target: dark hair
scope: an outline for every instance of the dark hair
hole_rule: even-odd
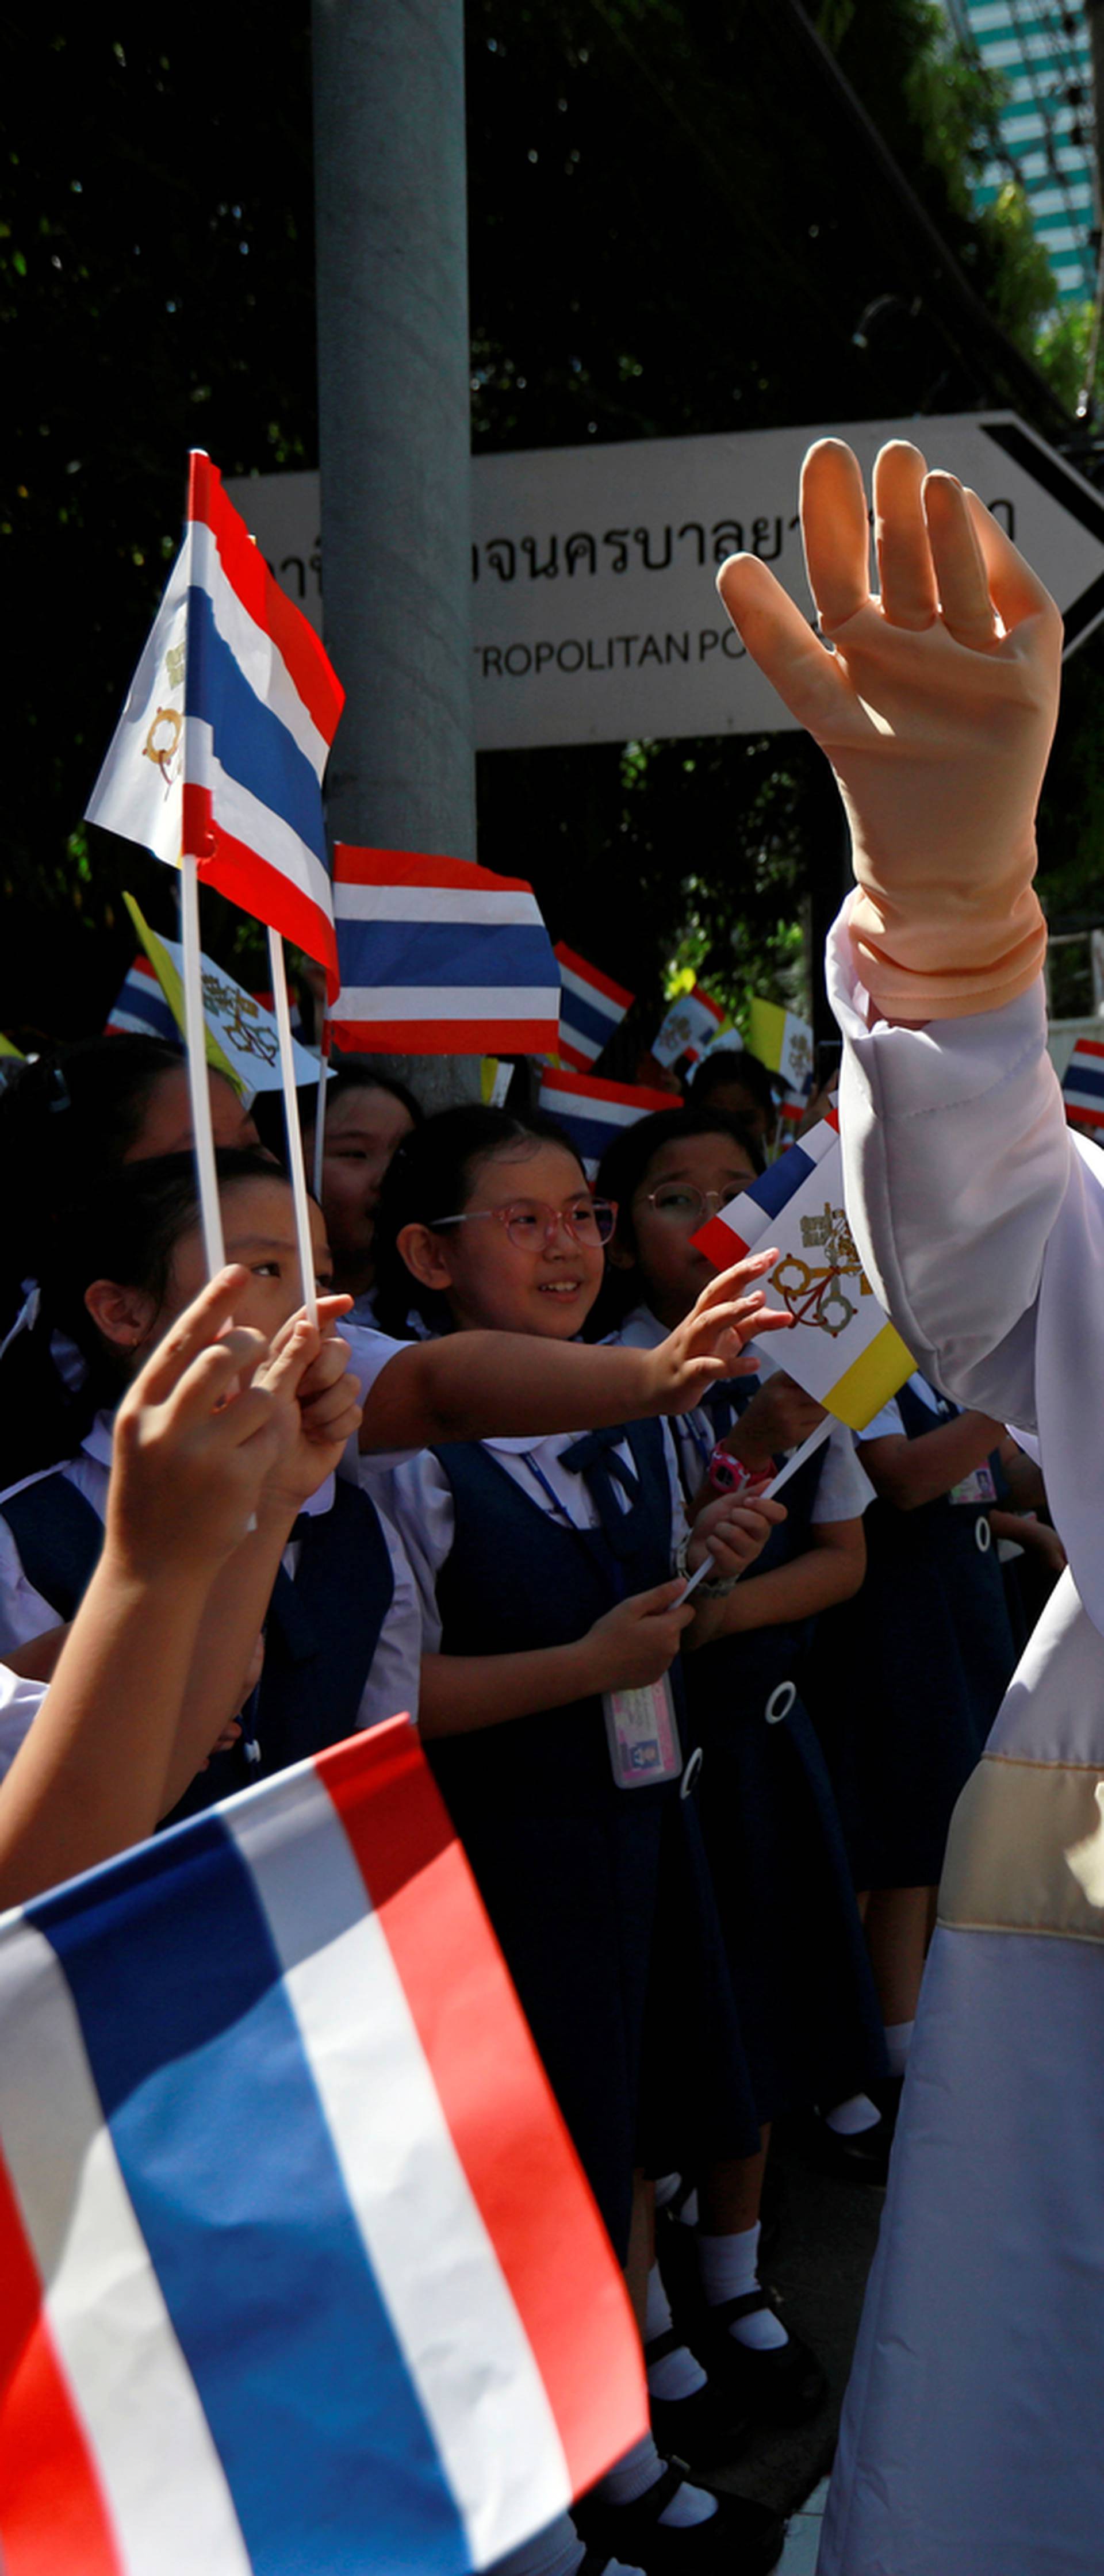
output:
[[[667,1145],[713,1134],[739,1146],[760,1174],[766,1166],[760,1141],[737,1116],[690,1103],[683,1107],[642,1118],[616,1136],[602,1157],[595,1184],[596,1195],[615,1201],[618,1207],[616,1238],[619,1246],[636,1258],[636,1244],[632,1221],[632,1201],[656,1155]],[[616,1328],[639,1298],[641,1284],[636,1269],[622,1269],[608,1264],[602,1292],[587,1323],[588,1338],[599,1339]]]
[[[42,1282],[43,1299],[52,1320],[74,1341],[88,1363],[88,1394],[93,1407],[117,1400],[127,1375],[120,1355],[101,1337],[84,1303],[85,1292],[95,1279],[106,1278],[147,1293],[160,1306],[168,1293],[174,1255],[180,1240],[199,1223],[199,1193],[194,1154],[189,1150],[122,1165],[76,1205],[64,1244],[58,1240]],[[289,1186],[285,1174],[258,1146],[217,1150],[216,1169],[221,1195],[238,1183],[259,1179]]]
[[[333,1058],[336,1069],[326,1089],[327,1113],[345,1091],[379,1089],[399,1100],[415,1125],[421,1122],[425,1113],[411,1092],[400,1080],[377,1072],[368,1060]],[[284,1101],[280,1088],[257,1093],[249,1111],[264,1145],[285,1163],[287,1154]],[[305,1136],[314,1129],[317,1113],[317,1082],[297,1086],[296,1101],[300,1127]]]
[[[165,1073],[179,1069],[185,1062],[182,1050],[157,1036],[127,1033],[85,1041],[14,1068],[0,1092],[0,1162],[7,1215],[4,1266],[8,1283],[40,1277],[51,1253],[54,1230],[59,1220],[67,1222],[74,1198],[86,1191],[92,1170],[102,1173],[123,1162],[139,1140],[152,1094]]]
[[[415,1126],[422,1124],[426,1114],[408,1086],[397,1078],[378,1071],[369,1059],[334,1056],[334,1071],[326,1090],[326,1112],[348,1092],[359,1090],[380,1090],[390,1095],[401,1104]],[[304,1125],[313,1127],[317,1103],[317,1091],[308,1094],[304,1115]]]
[[[703,1105],[717,1090],[737,1083],[750,1093],[757,1106],[769,1120],[773,1120],[777,1104],[772,1076],[762,1061],[746,1050],[711,1049],[691,1076],[688,1097],[695,1107]]]
[[[470,1102],[427,1117],[400,1142],[383,1178],[374,1226],[376,1278],[374,1305],[378,1322],[385,1331],[404,1335],[412,1308],[434,1329],[448,1329],[450,1319],[444,1298],[422,1286],[406,1266],[398,1247],[398,1236],[408,1224],[432,1222],[464,1213],[480,1166],[524,1142],[557,1144],[583,1169],[577,1149],[561,1127],[539,1112],[523,1120],[504,1110]]]

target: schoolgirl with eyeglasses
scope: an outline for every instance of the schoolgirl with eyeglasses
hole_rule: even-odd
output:
[[[420,1583],[425,1629],[420,1725],[427,1751],[491,1917],[542,2058],[642,2317],[649,2223],[639,2176],[682,2155],[742,2159],[757,2142],[757,2124],[694,1799],[679,1648],[692,1624],[709,1632],[719,1600],[682,1604],[685,1570],[711,1547],[724,1580],[756,1557],[781,1509],[718,1496],[695,1537],[688,1533],[673,1442],[664,1422],[649,1418],[604,1431],[443,1444],[392,1470],[388,1496]],[[404,1140],[385,1178],[376,1222],[377,1312],[385,1331],[403,1327],[412,1304],[431,1331],[530,1334],[535,1344],[574,1340],[598,1296],[616,1210],[590,1188],[571,1143],[551,1122],[475,1107],[442,1112]],[[578,2520],[598,2558],[653,2570],[749,2571],[774,2565],[782,2527],[753,2503],[712,2493],[668,2468],[651,2437],[611,2472]],[[721,2403],[699,2450],[716,2462],[734,2435],[733,2410]],[[572,2535],[540,2565],[566,2576],[582,2562]]]
[[[787,1519],[773,1529],[768,1547],[718,1607],[718,1633],[687,1657],[687,1694],[704,1755],[699,1804],[756,2093],[759,2150],[737,2177],[697,2169],[697,2229],[665,2230],[676,2311],[701,2359],[757,2411],[792,2421],[815,2410],[825,2394],[820,2365],[781,2321],[759,2276],[760,2202],[771,2123],[780,2114],[825,2109],[878,2123],[864,2088],[886,2072],[877,2004],[829,1775],[801,1694],[802,1661],[817,1613],[860,1590],[865,1566],[863,1514],[873,1492],[841,1427],[814,1452],[785,1488]],[[692,1305],[712,1269],[695,1240],[702,1227],[764,1168],[758,1143],[725,1113],[692,1105],[641,1120],[614,1141],[600,1165],[598,1188],[619,1203],[603,1316],[632,1347],[654,1345]],[[715,1387],[674,1429],[687,1509],[715,1490],[755,1491],[825,1417],[786,1371],[784,1338],[757,1351],[758,1375]]]

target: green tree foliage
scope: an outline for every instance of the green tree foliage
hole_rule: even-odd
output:
[[[94,855],[79,820],[180,538],[189,446],[208,446],[225,473],[316,461],[308,28],[281,29],[278,45],[259,9],[234,12],[70,12],[62,35],[57,13],[6,12],[0,37],[0,82],[7,109],[0,229],[0,301],[8,359],[1,422],[0,534],[17,650],[8,685],[10,724],[1,877],[7,934],[0,957],[0,1027],[78,1030],[100,1026],[135,947],[118,891],[130,885],[155,922],[173,922],[172,877],[152,860],[96,834]],[[213,901],[204,923],[229,964],[243,917]]]

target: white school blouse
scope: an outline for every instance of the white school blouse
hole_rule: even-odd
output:
[[[422,1451],[390,1472],[386,1508],[394,1519],[418,1585],[422,1609],[424,1653],[439,1653],[442,1632],[436,1597],[437,1576],[450,1554],[455,1531],[454,1498],[444,1469],[431,1451]],[[573,1433],[539,1437],[491,1438],[480,1444],[539,1508],[552,1517],[553,1505],[539,1478],[543,1476],[555,1497],[558,1523],[588,1530],[599,1526],[599,1513],[581,1476],[561,1466],[562,1455],[581,1434]],[[664,1423],[664,1453],[671,1498],[673,1555],[688,1533],[676,1457],[668,1427]],[[616,1453],[631,1470],[633,1462],[627,1442],[619,1442]],[[627,1508],[627,1498],[615,1487],[620,1507]]]
[[[404,1711],[417,1716],[422,1645],[420,1604],[415,1580],[400,1539],[373,1491],[393,1571],[394,1593],[360,1703],[359,1724],[365,1728]],[[0,1655],[58,1625],[56,1611],[27,1580],[13,1534],[0,1517]],[[103,1412],[97,1417],[76,1457],[62,1464],[60,1471],[104,1519],[111,1458],[111,1416]],[[357,1332],[352,1366],[365,1392],[402,1345],[381,1334]],[[312,1518],[332,1508],[335,1481],[331,1475],[303,1508]],[[294,1580],[298,1551],[293,1541],[283,1553],[283,1566]],[[41,1479],[31,1476],[0,1496],[0,1510],[8,1496]],[[353,1443],[349,1471],[355,1479],[359,1470]]]

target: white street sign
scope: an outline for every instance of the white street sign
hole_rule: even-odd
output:
[[[747,548],[769,562],[793,597],[808,607],[797,515],[798,476],[804,452],[825,426],[482,456],[473,459],[472,669],[477,748],[492,749],[793,728],[793,720],[731,630],[714,591],[715,570],[728,554]],[[832,426],[854,447],[867,474],[879,447],[891,437],[914,437],[929,458],[977,489],[1046,581],[1066,618],[1068,652],[1104,618],[1104,498],[1013,414],[996,413]],[[245,479],[226,485],[279,579],[322,631],[318,476],[301,473]]]

